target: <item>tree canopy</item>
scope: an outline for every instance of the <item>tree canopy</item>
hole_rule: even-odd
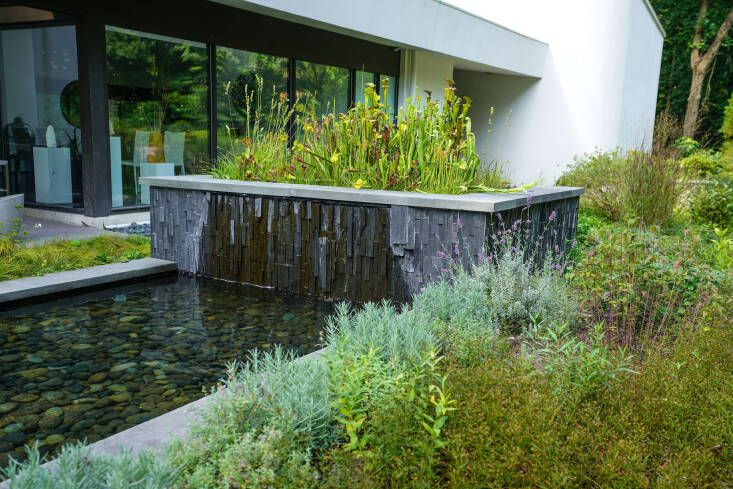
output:
[[[701,0],[650,0],[666,32],[659,84],[657,107],[658,112],[668,108],[673,115],[682,119],[685,114],[691,83],[690,59]],[[718,147],[722,141],[721,129],[726,105],[733,89],[733,40],[729,34],[723,42],[704,81],[700,111],[700,122],[696,135],[697,139],[710,146]],[[733,0],[716,0],[710,2],[708,11],[701,23],[703,28],[702,33],[701,49],[705,50],[713,40],[719,27],[733,6]]]

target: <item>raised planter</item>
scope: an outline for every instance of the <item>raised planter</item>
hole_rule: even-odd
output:
[[[453,259],[465,265],[481,258],[486,240],[505,225],[509,227],[517,218],[530,219],[531,230],[527,238],[532,245],[566,248],[576,233],[578,202],[583,189],[567,187],[536,187],[522,193],[502,194],[481,193],[461,195],[427,194],[332,187],[213,179],[207,176],[143,177],[141,183],[150,186],[151,232],[151,252],[153,257],[177,262],[181,271],[303,294],[362,302],[387,298],[404,300],[441,275]],[[553,213],[553,232],[544,232]]]

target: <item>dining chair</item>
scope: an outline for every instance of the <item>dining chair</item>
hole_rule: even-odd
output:
[[[168,163],[173,163],[175,167],[180,167],[181,171],[181,175],[185,175],[184,157],[185,137],[185,132],[176,132],[166,131],[164,135],[164,151],[165,161]]]

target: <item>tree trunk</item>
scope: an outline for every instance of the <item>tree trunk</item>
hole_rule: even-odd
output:
[[[691,83],[683,125],[683,136],[693,138],[697,130],[699,123],[700,99],[701,101],[702,90],[706,73],[693,69]]]
[[[733,25],[733,7],[729,12],[726,18],[720,25],[716,34],[707,51],[703,53],[701,49],[704,28],[702,23],[707,14],[709,6],[709,0],[701,0],[693,42],[693,47],[690,58],[691,76],[691,84],[683,126],[683,136],[694,138],[698,127],[701,97],[704,81],[710,69],[712,61],[717,54],[724,39]]]

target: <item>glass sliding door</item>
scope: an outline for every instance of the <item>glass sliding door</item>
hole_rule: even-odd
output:
[[[220,149],[225,152],[242,150],[242,137],[248,133],[246,125],[254,126],[256,116],[265,117],[270,113],[271,104],[288,98],[288,59],[281,57],[216,46],[216,55],[217,84],[216,91],[217,123],[217,143]]]
[[[298,60],[296,64],[296,78],[295,83],[296,97],[308,110],[318,116],[329,113],[344,113],[349,107],[349,81],[350,73],[349,69]]]
[[[26,202],[68,208],[81,208],[83,204],[82,194],[81,123],[79,113],[78,69],[77,60],[76,27],[69,25],[29,28],[0,28],[0,160],[7,173],[2,187],[9,186],[8,193],[24,193]]]
[[[108,26],[106,36],[109,94],[112,206],[117,207],[149,204],[149,189],[139,184],[139,176],[169,176],[199,172],[210,160],[209,148],[208,65],[208,52],[205,44]]]

